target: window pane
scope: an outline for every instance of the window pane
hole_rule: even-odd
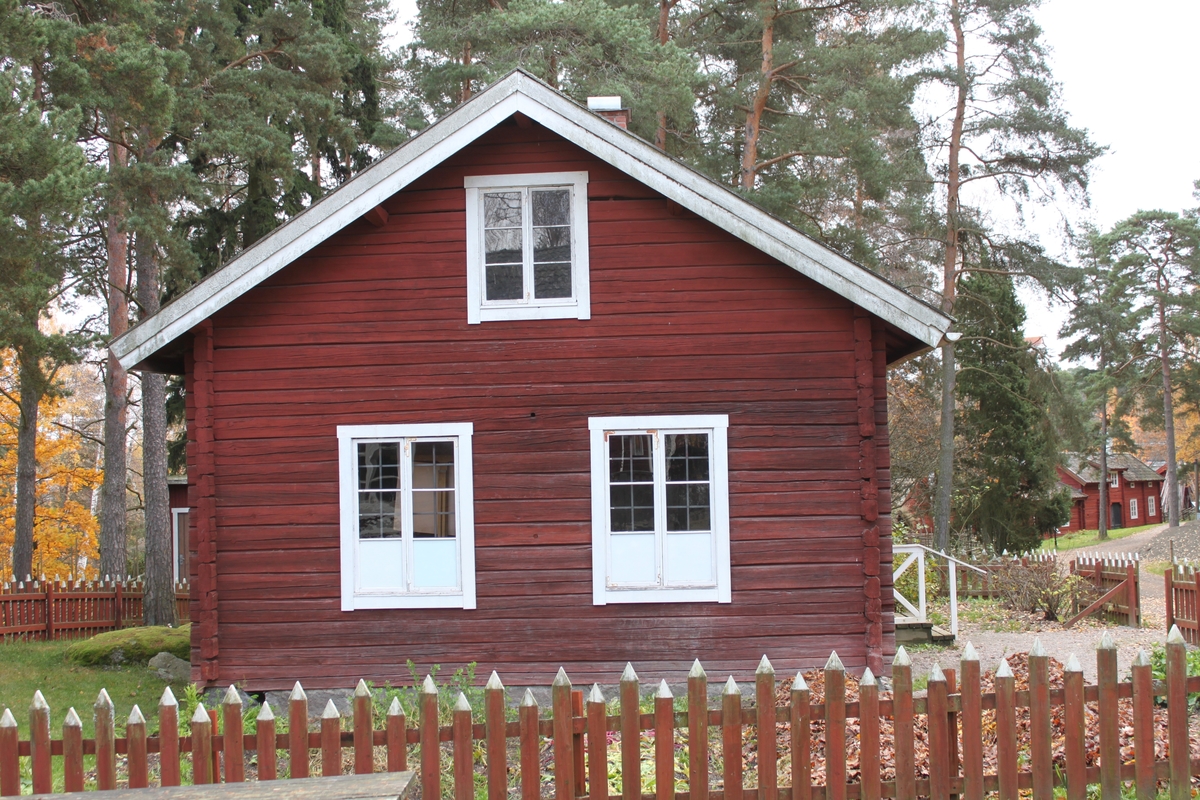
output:
[[[485,230],[485,263],[490,264],[522,263],[522,229]]]
[[[571,261],[571,245],[570,228],[562,227],[545,227],[533,229],[534,248],[534,263],[565,262]]]
[[[451,493],[420,493],[420,503],[418,494],[414,492],[414,538],[454,538],[456,532],[454,511]],[[417,507],[432,509],[436,504],[445,510],[417,513]]]
[[[707,481],[709,477],[708,470],[709,443],[707,434],[677,434],[664,436],[664,445],[666,456],[668,481]]]
[[[359,489],[398,489],[399,442],[382,442],[380,443],[358,443]]]
[[[666,483],[667,513],[667,531],[706,531],[710,529],[711,521],[709,483]]]
[[[653,530],[653,484],[618,484],[610,486],[611,531]]]
[[[502,193],[489,193],[484,195],[484,222],[485,228],[498,228],[513,227],[520,228],[522,224],[521,201],[521,192],[504,192]]]
[[[610,482],[653,482],[652,462],[652,441],[650,435],[613,435],[609,439],[610,457]]]
[[[401,536],[401,521],[398,512],[398,492],[365,492],[359,494],[359,538],[397,538]]]
[[[454,487],[454,442],[417,442],[412,445],[413,469],[413,489],[442,489]]]
[[[568,189],[555,189],[551,190],[535,191],[531,193],[533,217],[532,221],[534,226],[559,225],[570,225],[570,194]]]
[[[539,299],[548,298],[568,298],[572,296],[571,264],[567,263],[560,264],[534,264],[534,296]]]
[[[488,301],[521,299],[524,293],[522,268],[520,264],[498,266],[489,264],[486,268],[486,293]]]

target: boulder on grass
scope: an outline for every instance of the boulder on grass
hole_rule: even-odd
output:
[[[155,670],[161,679],[172,684],[185,684],[191,681],[191,663],[182,659],[169,652],[164,651],[151,658],[148,665],[150,669]]]
[[[88,666],[104,666],[124,664],[145,664],[158,653],[166,651],[182,659],[190,658],[190,623],[175,628],[163,626],[127,628],[104,633],[73,643],[66,651],[67,659],[73,663]]]

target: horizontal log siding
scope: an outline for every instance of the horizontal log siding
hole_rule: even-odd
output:
[[[821,664],[833,647],[850,668],[867,662],[858,416],[852,305],[691,214],[672,214],[663,198],[544,130],[503,126],[384,204],[390,219],[381,229],[358,221],[217,315],[213,320],[212,413],[220,683],[239,681],[248,688],[284,688],[300,676],[307,686],[348,686],[364,675],[379,682],[409,679],[406,660],[454,668],[475,660],[479,677],[496,668],[512,682],[546,683],[561,664],[576,681],[615,680],[625,662],[681,678],[695,656],[722,675],[767,654],[784,671]],[[591,605],[589,415],[729,413],[733,604]],[[336,425],[354,424],[473,421],[478,610],[340,612]],[[466,324],[464,175],[475,174],[588,170],[592,319]],[[889,508],[885,393],[877,381],[879,508]],[[884,594],[886,651],[891,653],[891,587]],[[890,540],[884,539],[881,560],[890,564]]]

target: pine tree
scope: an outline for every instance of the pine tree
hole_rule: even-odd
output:
[[[1038,250],[1030,240],[1004,238],[989,230],[983,212],[967,203],[966,192],[979,182],[988,190],[979,197],[993,199],[996,192],[1018,204],[1035,192],[1051,195],[1062,189],[1069,197],[1085,197],[1090,163],[1104,151],[1092,142],[1084,129],[1072,127],[1060,103],[1059,90],[1052,76],[1040,30],[1031,15],[1039,0],[931,0],[931,6],[947,36],[945,63],[932,77],[947,90],[947,113],[934,118],[927,127],[938,182],[944,189],[941,307],[947,314],[955,311],[958,279],[972,267],[965,259],[964,245],[968,237],[987,238],[991,249]],[[941,347],[943,378],[939,466],[935,506],[935,547],[948,545],[953,486],[956,359],[953,337]],[[1043,273],[1038,278],[1053,283],[1054,275]]]
[[[1128,276],[1114,270],[1101,251],[1097,250],[1098,237],[1092,235],[1088,241],[1088,247],[1083,254],[1085,264],[1067,274],[1066,286],[1071,308],[1069,319],[1060,332],[1069,342],[1061,354],[1065,361],[1091,361],[1093,366],[1080,375],[1086,397],[1099,418],[1099,433],[1091,451],[1097,452],[1100,466],[1098,535],[1101,540],[1108,539],[1107,488],[1109,442],[1112,438],[1110,405],[1132,362],[1133,334],[1144,319],[1144,313],[1135,308],[1133,302],[1134,290]]]
[[[700,53],[709,85],[701,96],[702,122],[695,147],[683,156],[719,181],[733,184],[769,210],[861,262],[910,284],[928,256],[926,243],[912,232],[924,225],[929,179],[911,106],[920,78],[918,68],[940,45],[943,37],[914,23],[915,4],[906,0],[856,0],[821,4],[791,0],[714,1],[699,4],[679,25],[688,34],[680,41]]]
[[[672,41],[661,45],[653,36],[658,13],[635,5],[608,4],[602,0],[573,0],[563,3],[546,0],[514,0],[506,5],[481,1],[461,4],[421,3],[411,66],[420,104],[439,117],[484,86],[520,66],[581,103],[589,96],[620,95],[632,111],[631,130],[650,140],[657,134],[660,113],[690,124],[697,80],[695,61]]]
[[[60,390],[55,377],[60,367],[78,360],[86,343],[83,337],[53,330],[48,318],[53,304],[62,298],[76,265],[67,242],[95,179],[74,139],[79,114],[43,108],[45,93],[40,79],[45,35],[43,22],[6,0],[0,4],[0,51],[9,55],[0,62],[0,240],[5,244],[0,250],[0,346],[9,349],[19,378],[14,392],[5,392],[20,410],[17,444],[15,519],[12,569],[18,579],[32,573],[37,492],[39,407]]]
[[[129,0],[79,0],[71,15],[49,15],[47,24],[53,29],[46,48],[48,95],[56,106],[80,108],[87,123],[79,128],[79,139],[90,149],[104,154],[105,173],[96,190],[99,196],[95,227],[103,237],[106,275],[94,282],[107,308],[107,332],[110,339],[122,334],[129,326],[131,241],[136,235],[146,253],[158,248],[174,203],[187,194],[188,177],[162,145],[178,109],[179,89],[188,62],[184,54],[166,43],[178,43],[178,29],[166,23],[171,8],[167,3]],[[110,353],[106,362],[104,481],[101,504],[101,574],[116,576],[126,575],[127,441],[129,390],[127,373]],[[161,501],[148,517],[152,537],[169,541],[164,485],[151,499]]]
[[[959,404],[959,430],[965,444],[958,490],[955,495],[955,520],[965,529],[973,529],[995,552],[1024,550],[1038,545],[1043,536],[1069,520],[1069,496],[1056,481],[1057,443],[1049,416],[1042,411],[1048,398],[1036,391],[1039,383],[1031,378],[1040,368],[1021,332],[1026,318],[1010,277],[1001,270],[975,272],[961,281],[962,294],[958,307],[960,329],[964,335],[959,345],[961,369],[957,388]]]
[[[1161,422],[1166,438],[1166,508],[1169,527],[1178,527],[1180,520],[1174,399],[1179,387],[1176,371],[1188,358],[1187,344],[1200,336],[1200,222],[1193,216],[1161,211],[1142,211],[1119,223],[1110,231],[1098,238],[1095,245],[1136,297],[1132,317],[1145,322],[1137,332],[1143,358],[1139,366],[1144,377],[1138,384],[1160,398],[1162,411]]]

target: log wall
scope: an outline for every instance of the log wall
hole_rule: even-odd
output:
[[[379,682],[409,677],[406,660],[453,669],[473,660],[481,677],[496,669],[514,682],[538,680],[562,664],[576,680],[615,680],[625,663],[680,678],[696,656],[719,671],[736,671],[766,652],[782,670],[818,666],[834,648],[848,666],[882,668],[894,648],[890,580],[891,560],[884,326],[851,304],[536,125],[501,126],[385,203],[386,225],[356,222],[217,314],[196,336],[189,377],[189,471],[196,547],[193,607],[197,678],[256,689],[284,688],[300,676],[308,686],[347,686],[362,675]],[[733,604],[591,605],[589,416],[728,413]],[[340,611],[336,425],[473,422],[477,610]],[[592,319],[466,324],[465,175],[588,170]]]

